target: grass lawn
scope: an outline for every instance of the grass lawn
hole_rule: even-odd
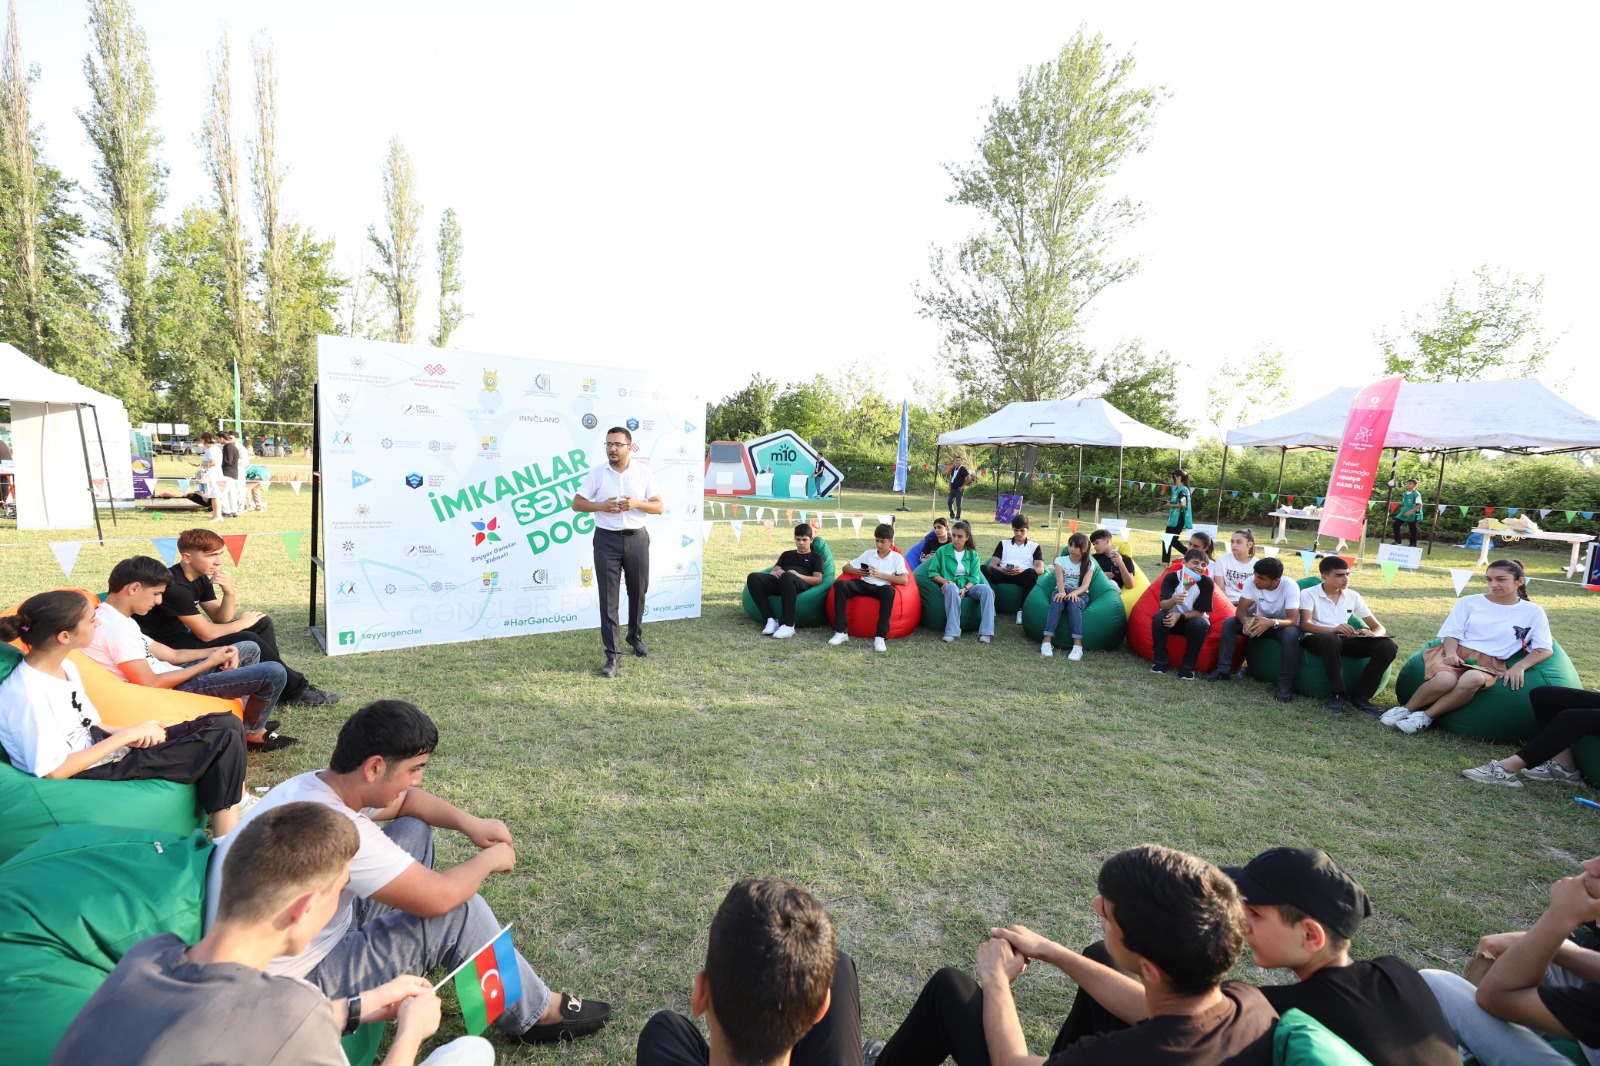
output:
[[[730,882],[750,874],[779,874],[808,886],[826,902],[860,968],[866,1033],[886,1037],[934,967],[967,966],[990,925],[1020,921],[1076,947],[1099,935],[1089,904],[1098,865],[1112,851],[1152,840],[1232,863],[1279,843],[1323,846],[1367,886],[1376,910],[1357,938],[1357,954],[1397,953],[1417,965],[1460,969],[1479,934],[1524,927],[1540,912],[1550,883],[1597,850],[1594,819],[1559,785],[1496,789],[1465,781],[1458,771],[1509,751],[1435,731],[1409,738],[1353,712],[1335,720],[1309,699],[1281,708],[1263,685],[1193,685],[1153,675],[1127,650],[1045,660],[1007,618],[988,648],[969,637],[948,647],[926,628],[875,655],[866,641],[831,649],[817,630],[783,643],[761,638],[739,605],[743,579],[791,544],[781,517],[770,540],[759,523],[746,524],[741,543],[720,523],[706,543],[703,618],[649,626],[650,660],[628,659],[618,681],[598,679],[599,638],[591,631],[324,659],[304,630],[309,540],[294,563],[277,537],[250,540],[236,580],[244,605],[275,614],[286,653],[320,685],[347,694],[337,710],[289,710],[286,729],[304,743],[281,754],[252,757],[250,784],[261,787],[323,765],[344,712],[378,696],[410,699],[434,717],[443,732],[427,786],[470,811],[504,817],[520,846],[518,871],[489,881],[484,893],[502,919],[517,921],[517,944],[552,986],[611,1000],[617,1018],[600,1038],[562,1049],[504,1051],[501,1061],[631,1062],[637,1030],[656,1008],[685,1009],[711,915]],[[1444,569],[1400,574],[1391,589],[1371,564],[1353,579],[1408,655],[1433,635],[1455,596]],[[1538,581],[1532,589],[1589,686],[1600,684],[1595,596],[1576,586]],[[64,583],[46,534],[21,534],[0,523],[0,603]],[[1018,983],[1019,1002],[1035,1052],[1048,1046],[1073,991],[1059,973],[1035,966]],[[271,510],[217,526],[225,534],[308,530],[310,494],[271,489]],[[872,515],[891,511],[898,498],[850,492],[844,506],[869,514],[860,537],[829,525],[825,533],[841,560],[870,546]],[[84,543],[71,583],[100,589],[112,563],[151,545]],[[107,537],[174,537],[190,520],[123,514]],[[1157,560],[1156,517],[1146,518],[1130,552],[1141,564]],[[1536,577],[1555,578],[1566,555],[1522,551]],[[1470,567],[1476,553],[1437,549],[1429,565]],[[991,513],[978,522],[980,552],[1003,534]],[[459,861],[470,844],[447,836],[441,860]],[[905,519],[918,536],[927,528],[927,499]],[[1034,510],[1036,540],[1056,543]],[[157,474],[181,477],[184,469],[164,461]],[[992,503],[969,498],[969,518]],[[298,460],[267,460],[287,473]]]

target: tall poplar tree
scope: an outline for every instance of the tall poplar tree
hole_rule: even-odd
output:
[[[260,273],[262,280],[262,306],[264,322],[264,346],[269,369],[263,372],[263,377],[272,377],[285,357],[284,304],[285,298],[283,217],[280,198],[284,174],[278,162],[276,148],[276,101],[277,79],[271,40],[259,35],[253,43],[255,134],[251,147],[251,172],[257,220],[261,241]]]
[[[43,352],[43,275],[39,251],[39,219],[42,196],[31,124],[30,102],[32,75],[23,62],[15,0],[9,6],[4,62],[0,72],[0,107],[4,113],[4,142],[0,178],[5,184],[0,223],[4,228],[6,267],[4,289],[5,308],[20,319],[29,343],[23,346],[35,354]]]
[[[224,300],[233,340],[234,355],[238,362],[244,396],[252,396],[255,371],[253,357],[255,308],[249,292],[250,254],[244,227],[239,154],[235,144],[231,86],[231,48],[225,31],[211,60],[209,93],[201,137],[204,163],[217,203],[217,219],[224,272]]]
[[[430,343],[438,347],[446,347],[452,333],[467,317],[460,296],[464,286],[462,263],[464,248],[459,220],[453,208],[448,208],[441,214],[437,246],[437,258],[439,289],[438,312],[438,328]]]
[[[163,140],[154,125],[156,98],[145,33],[135,21],[127,0],[89,0],[89,27],[94,46],[84,60],[84,72],[91,96],[91,107],[77,112],[97,156],[93,166],[95,184],[88,197],[97,217],[91,231],[108,249],[106,265],[120,296],[124,365],[137,375],[150,365],[154,356],[153,326],[156,310],[150,280],[150,256],[156,228],[154,216],[165,196],[166,168],[155,155]]]
[[[375,226],[369,226],[368,236],[382,267],[371,272],[385,293],[390,312],[392,340],[406,345],[415,339],[416,314],[420,295],[420,227],[423,208],[416,195],[414,174],[410,158],[397,136],[391,139],[384,169],[384,197],[387,238],[380,237]]]

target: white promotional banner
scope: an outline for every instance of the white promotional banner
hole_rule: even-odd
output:
[[[700,616],[705,400],[679,378],[636,371],[322,336],[318,340],[327,651],[342,654],[599,626],[592,552],[593,517],[570,506],[590,468],[605,464],[603,439],[609,426],[628,426],[634,441],[633,461],[651,468],[666,510],[646,520],[652,548],[646,622]],[[625,587],[618,614],[625,623],[628,608]]]

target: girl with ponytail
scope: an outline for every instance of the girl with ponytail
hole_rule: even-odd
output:
[[[77,592],[55,591],[37,595],[24,602],[15,615],[0,618],[0,641],[21,640],[28,649],[22,661],[0,684],[0,743],[14,768],[41,778],[117,780],[162,779],[195,784],[200,805],[211,815],[213,836],[222,836],[237,824],[243,792],[246,751],[242,724],[231,714],[212,714],[165,729],[157,720],[108,731],[86,693],[76,665],[67,658],[70,652],[88,647],[99,623],[90,600]]]
[[[1459,598],[1438,633],[1443,642],[1423,651],[1425,681],[1405,706],[1397,706],[1380,718],[1380,722],[1412,734],[1429,727],[1434,720],[1469,703],[1480,691],[1500,682],[1514,691],[1524,687],[1526,670],[1552,655],[1553,639],[1545,610],[1528,600],[1525,573],[1520,560],[1500,559],[1490,564],[1485,575],[1490,592]],[[1514,666],[1506,662],[1520,653],[1526,653]]]

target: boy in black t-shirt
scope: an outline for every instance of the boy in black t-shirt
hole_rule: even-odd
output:
[[[1090,540],[1094,561],[1120,589],[1124,590],[1133,588],[1137,571],[1134,561],[1116,548],[1114,534],[1108,529],[1097,529],[1091,535]]]
[[[1351,961],[1350,940],[1372,908],[1364,889],[1320,849],[1279,847],[1256,856],[1246,867],[1222,869],[1233,878],[1246,905],[1245,935],[1259,968],[1293,970],[1299,983],[1261,988],[1261,992],[1280,1014],[1294,1008],[1309,1014],[1378,1066],[1459,1066],[1461,1061],[1450,1027],[1433,994],[1419,972],[1398,957],[1384,956],[1368,961]]]
[[[795,608],[799,593],[819,584],[823,578],[821,554],[813,550],[813,530],[806,522],[794,527],[795,549],[781,554],[776,566],[769,571],[750,573],[747,578],[747,588],[758,608],[766,614],[763,634],[782,639],[794,636]],[[781,620],[770,615],[770,598],[773,594],[781,597]]]
[[[877,1056],[876,1066],[933,1066],[950,1056],[960,1066],[1006,1066],[1031,1060],[1009,985],[1033,958],[1056,966],[1080,986],[1079,1000],[1093,999],[1095,1012],[1073,1010],[1057,1036],[1045,1066],[1162,1064],[1264,1066],[1272,1062],[1272,1035],[1277,1015],[1256,987],[1223,979],[1236,962],[1244,941],[1242,905],[1235,887],[1219,869],[1194,856],[1155,845],[1143,845],[1115,854],[1102,865],[1092,906],[1101,919],[1109,965],[1063,947],[1022,926],[991,929],[992,938],[978,950],[977,970],[982,986],[959,969],[940,969],[924,988],[910,1014]]]

